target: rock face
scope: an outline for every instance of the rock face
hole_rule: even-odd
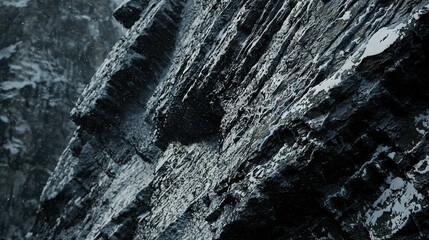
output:
[[[36,225],[28,236],[35,239],[363,239],[371,238],[425,239],[429,237],[428,203],[429,167],[429,20],[429,0],[364,1],[344,0],[335,1],[259,0],[168,0],[132,1],[124,4],[114,15],[130,30],[116,45],[85,89],[71,115],[78,127],[41,196],[42,205]]]
[[[0,7],[0,143],[0,239],[22,239],[34,223],[40,195],[51,172],[54,168],[61,153],[69,141],[75,127],[69,119],[69,113],[79,95],[122,32],[121,27],[111,15],[118,3],[103,0],[93,1],[75,0],[71,1],[55,0],[0,0]]]

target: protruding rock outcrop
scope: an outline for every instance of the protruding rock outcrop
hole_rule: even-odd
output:
[[[30,235],[36,238],[89,239],[357,239],[394,237],[400,239],[429,237],[428,208],[429,150],[427,144],[429,125],[428,89],[429,25],[429,1],[352,1],[326,1],[222,0],[216,1],[182,0],[144,1],[129,11],[135,2],[125,3],[122,12],[130,11],[130,18],[123,14],[118,18],[131,29],[116,46],[85,90],[71,115],[79,126],[74,138],[62,156],[42,195],[43,206],[38,221]]]
[[[140,19],[143,12],[148,5],[150,1],[151,0],[133,0],[129,1],[124,1],[115,11],[113,15],[124,27],[128,28],[128,29],[132,27],[134,23]]]

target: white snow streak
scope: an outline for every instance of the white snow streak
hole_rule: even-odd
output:
[[[31,0],[4,0],[2,3],[3,5],[15,7],[26,7],[30,1]]]
[[[7,59],[11,57],[16,51],[17,46],[19,43],[20,42],[16,43],[0,50],[0,60]]]

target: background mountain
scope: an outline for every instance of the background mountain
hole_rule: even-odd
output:
[[[70,138],[74,126],[69,119],[69,113],[77,98],[114,43],[118,40],[123,29],[113,20],[112,13],[120,2],[112,0],[95,0],[91,1],[75,0],[0,0],[0,174],[0,239],[22,239],[34,222],[41,192],[60,155]]]

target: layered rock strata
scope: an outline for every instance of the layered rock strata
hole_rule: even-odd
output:
[[[370,238],[423,239],[429,236],[428,206],[429,162],[428,132],[429,128],[428,84],[429,70],[429,0],[368,1],[224,0],[168,0],[125,2],[115,15],[129,30],[117,44],[85,89],[72,112],[72,117],[78,126],[73,138],[64,152],[42,195],[42,206],[37,223],[29,236],[38,239],[364,239]]]

